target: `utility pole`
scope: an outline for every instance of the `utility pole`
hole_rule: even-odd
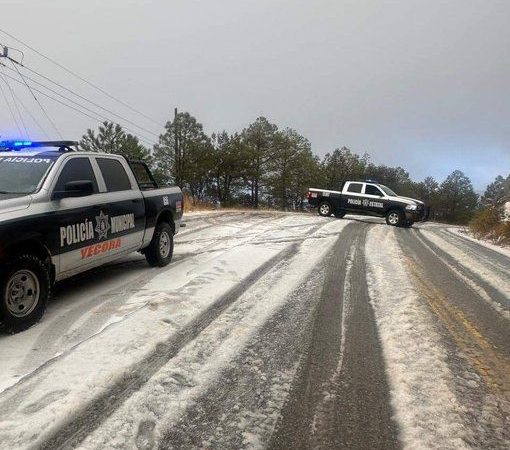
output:
[[[181,162],[179,150],[179,142],[178,127],[177,122],[178,110],[176,106],[174,109],[174,120],[173,124],[174,132],[174,142],[175,164],[175,178],[176,184],[180,186],[181,182]]]

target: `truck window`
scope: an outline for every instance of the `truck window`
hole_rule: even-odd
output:
[[[55,191],[64,191],[66,183],[74,181],[92,181],[94,188],[94,192],[97,193],[98,191],[97,181],[89,158],[83,157],[79,158],[73,158],[68,161],[61,172],[55,187]]]
[[[51,158],[9,156],[7,157],[0,157],[0,192],[12,194],[28,194],[34,192],[40,184],[54,163],[55,159]]]
[[[154,181],[146,165],[141,162],[135,161],[130,161],[130,165],[140,188],[143,190],[154,189],[158,187]]]
[[[350,183],[348,187],[347,192],[356,193],[361,193],[362,191],[363,184],[359,183]]]
[[[377,187],[373,185],[366,185],[365,188],[365,194],[370,195],[383,196],[383,195],[380,189]]]
[[[106,186],[108,192],[116,192],[120,191],[131,190],[131,183],[127,174],[121,162],[115,159],[105,158],[96,158],[98,164],[104,179]]]

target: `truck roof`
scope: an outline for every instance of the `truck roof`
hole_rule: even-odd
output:
[[[40,148],[41,149],[36,149],[16,151],[4,151],[0,150],[0,157],[42,157],[58,159],[60,157],[71,154],[78,154],[84,156],[108,156],[106,157],[122,156],[114,154],[102,152],[84,152],[80,151],[72,152],[64,152],[56,150],[51,150]]]

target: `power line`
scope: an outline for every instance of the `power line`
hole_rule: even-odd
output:
[[[20,134],[20,137],[22,134],[21,129],[19,125],[16,117],[9,102],[4,90],[2,86],[2,84],[0,84],[0,90],[9,110],[12,118],[17,129]],[[1,78],[3,82],[7,84],[7,83],[6,79],[2,76]]]
[[[63,139],[63,138],[59,130],[54,122],[49,115],[44,107],[35,94],[32,89],[28,84],[23,76],[14,63],[13,64],[13,65],[16,70],[16,71],[22,80],[23,83],[27,88],[32,95],[36,102],[39,106],[46,118],[61,139]]]
[[[111,114],[121,120],[132,125],[137,128],[159,139],[159,135],[135,123],[96,103],[79,94],[57,82],[46,76],[24,65],[18,64],[27,70],[33,73],[55,85],[64,90],[108,113]],[[36,80],[26,75],[25,74],[25,78],[42,86],[47,87]],[[7,69],[12,70],[8,66]],[[17,63],[16,60],[12,62]]]
[[[31,112],[30,110],[16,94],[13,90],[13,93],[15,97],[22,107],[23,109],[29,116],[35,124],[46,137],[46,138],[51,139],[49,135],[39,122],[34,116]]]
[[[25,132],[25,137],[28,138],[28,131],[22,116],[20,112],[19,107],[14,96],[12,88],[10,84],[6,78],[4,77],[6,76],[2,64],[2,67],[0,67],[2,71],[3,76],[9,90],[15,108],[18,114],[20,121],[21,125]],[[22,132],[19,126],[18,125],[18,130],[20,133],[22,136]]]
[[[128,104],[110,94],[105,90],[91,82],[87,80],[71,70],[56,61],[50,57],[45,55],[28,44],[22,41],[6,31],[0,28],[0,32],[1,32],[12,39],[28,48],[43,58],[49,61],[64,70],[78,79],[104,94],[104,95],[122,105],[132,111],[142,116],[148,120],[154,123],[163,128],[164,126],[154,119],[140,111],[134,108]]]
[[[116,122],[110,118],[79,103],[74,100],[69,98],[55,90],[31,78],[26,77],[38,85],[46,89],[56,95],[92,114],[95,114],[100,120],[104,120],[112,122]],[[147,137],[148,136],[141,135],[135,131],[127,127],[123,127],[128,131],[134,134],[143,138],[147,141],[151,141],[151,138]],[[24,79],[26,85],[31,89],[35,89],[27,84]],[[5,74],[6,77],[13,78],[6,74]],[[45,94],[38,90],[35,91],[39,92]]]
[[[31,86],[31,90],[39,93],[48,98],[81,114],[95,121],[99,122],[101,121],[101,117],[91,115],[52,96],[43,91]],[[134,133],[139,140],[151,146],[156,144],[148,138],[138,135]],[[66,100],[75,104],[82,108],[88,109],[69,99],[61,94],[55,93]],[[24,84],[22,82],[11,76],[7,74],[4,75],[20,84]],[[93,114],[97,114],[96,112],[89,110]],[[124,129],[133,132],[127,128]],[[52,90],[46,87],[47,89]]]

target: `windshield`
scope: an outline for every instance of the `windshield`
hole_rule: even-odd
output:
[[[398,194],[397,194],[389,188],[383,185],[379,185],[379,187],[383,190],[386,195],[391,196],[398,196]]]
[[[56,159],[49,158],[12,156],[0,156],[0,194],[29,194],[35,192]]]

